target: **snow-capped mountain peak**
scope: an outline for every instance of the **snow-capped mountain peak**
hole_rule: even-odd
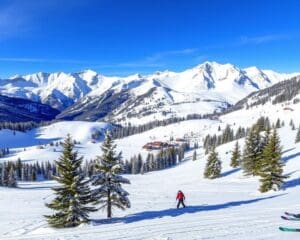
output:
[[[15,76],[9,79],[0,80],[0,90],[3,95],[28,99],[47,104],[62,111],[69,107],[81,109],[91,102],[96,102],[98,107],[103,105],[99,103],[105,101],[106,113],[99,116],[104,116],[112,110],[111,106],[113,106],[115,116],[122,112],[122,115],[130,113],[133,116],[143,116],[144,114],[156,116],[158,112],[163,112],[164,117],[168,117],[168,113],[176,116],[181,114],[202,113],[211,112],[224,107],[235,103],[252,92],[269,86],[293,75],[289,74],[281,74],[269,70],[265,71],[255,67],[241,69],[229,63],[223,64],[207,61],[192,68],[179,72],[175,72],[167,70],[157,72],[147,75],[136,74],[125,77],[108,77],[89,69],[76,73],[67,73],[63,72],[49,73],[41,72],[23,76]],[[114,104],[108,104],[112,100]]]

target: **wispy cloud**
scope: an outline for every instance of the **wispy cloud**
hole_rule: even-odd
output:
[[[146,58],[145,61],[152,62],[158,61],[168,57],[175,57],[189,55],[196,53],[199,50],[196,48],[187,48],[185,49],[175,50],[165,51],[159,52],[152,55]]]
[[[275,41],[286,40],[290,39],[294,36],[286,34],[285,34],[275,34],[271,35],[255,36],[254,37],[244,36],[240,37],[239,41],[238,43],[243,45],[250,44],[261,44]]]

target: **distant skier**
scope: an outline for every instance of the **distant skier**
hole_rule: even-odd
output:
[[[179,190],[177,194],[176,200],[178,200],[177,206],[177,210],[180,206],[181,203],[184,208],[186,207],[184,203],[185,197],[185,196],[182,191]]]

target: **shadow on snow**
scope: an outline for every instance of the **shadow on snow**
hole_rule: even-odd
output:
[[[165,217],[176,217],[185,214],[189,214],[193,213],[211,211],[215,211],[228,208],[241,206],[242,205],[250,204],[269,199],[276,198],[286,194],[278,194],[280,195],[275,195],[267,197],[258,198],[247,200],[229,202],[221,204],[211,205],[187,206],[189,207],[178,209],[174,209],[174,208],[162,210],[150,211],[146,211],[129,215],[125,217],[102,220],[94,220],[92,221],[94,225],[112,223],[131,223],[140,221],[147,220],[157,219]]]
[[[293,154],[283,157],[282,156],[282,160],[285,162],[288,162],[290,160],[299,156],[300,156],[300,152]]]
[[[297,179],[293,179],[285,182],[283,186],[283,189],[286,189],[295,187],[300,186],[300,178],[295,178]]]
[[[241,168],[234,168],[236,169],[232,169],[221,174],[222,177],[226,177],[237,172],[241,170]]]

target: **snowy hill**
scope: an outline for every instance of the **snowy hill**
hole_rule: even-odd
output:
[[[54,123],[48,126],[40,127],[24,133],[22,132],[14,132],[10,130],[5,129],[0,131],[0,144],[1,148],[20,148],[33,146],[50,143],[50,142],[63,140],[68,134],[72,135],[73,139],[84,144],[86,144],[92,141],[91,135],[96,131],[98,131],[102,134],[100,139],[102,139],[106,130],[112,129],[112,125],[108,123],[96,122],[87,122],[74,121],[70,122],[60,122]]]
[[[58,119],[77,120],[103,120],[123,123],[127,121],[138,123],[178,116],[185,116],[189,114],[203,114],[221,110],[238,101],[252,92],[264,88],[295,75],[296,74],[281,74],[270,71],[264,71],[255,67],[240,69],[230,64],[219,64],[215,62],[206,62],[191,69],[180,72],[165,71],[143,76],[138,74],[125,77],[107,77],[90,70],[77,73],[39,73],[23,76],[15,76],[9,79],[0,80],[0,92],[5,95],[29,99],[47,104],[60,110],[65,110]]]

